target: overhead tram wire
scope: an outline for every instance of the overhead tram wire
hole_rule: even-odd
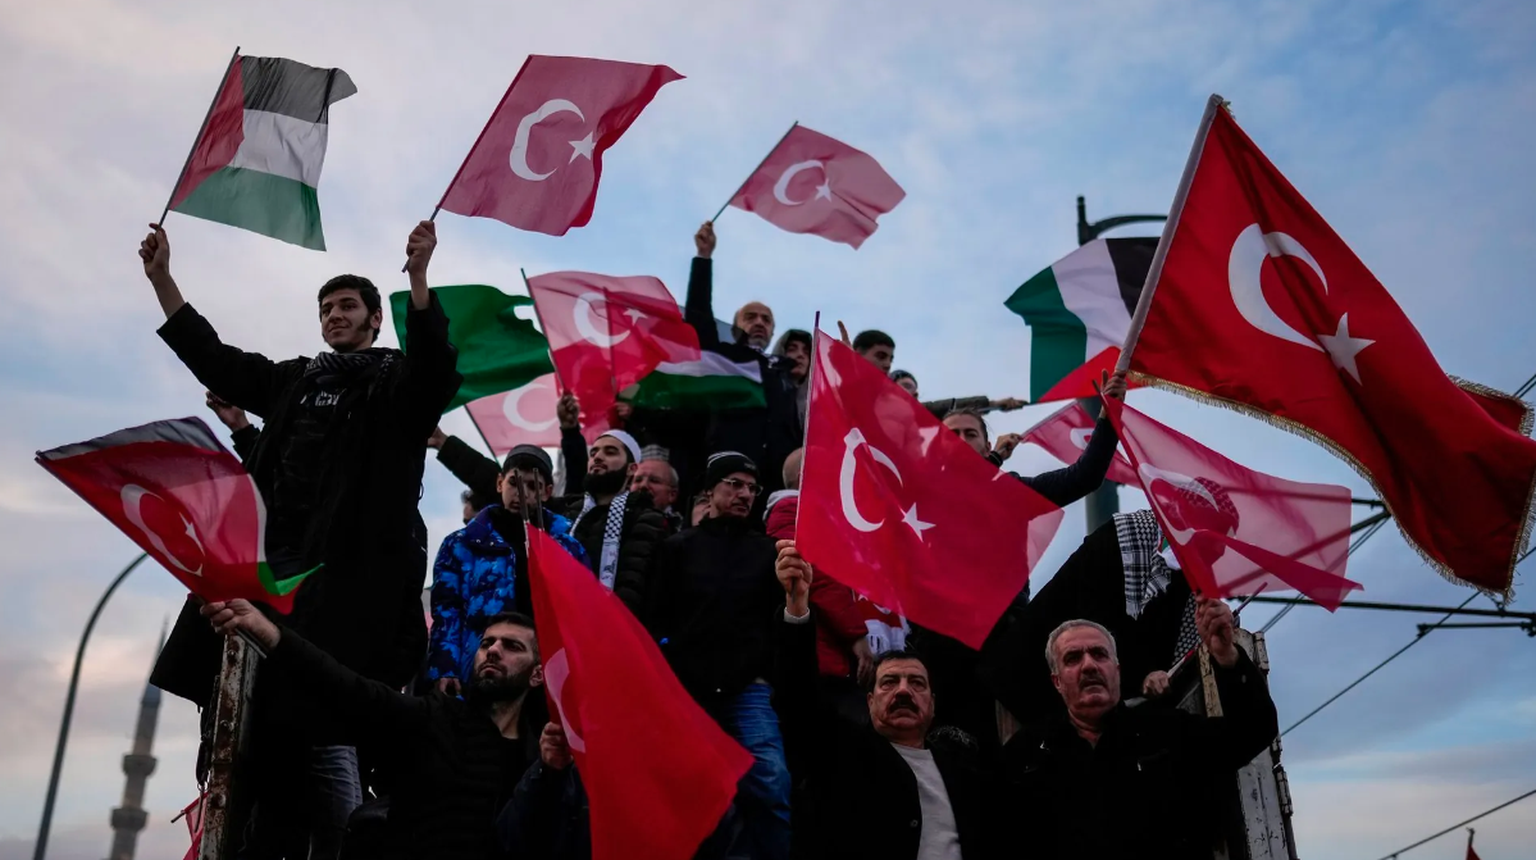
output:
[[[1410,845],[1383,856],[1380,860],[1395,860],[1402,854],[1421,846],[1523,800],[1536,795],[1536,788],[1521,795],[1456,824]]]
[[[1513,395],[1517,398],[1522,398],[1534,388],[1536,388],[1536,374],[1534,374]]]
[[[1415,638],[1317,707],[1281,733],[1282,737],[1301,725],[1317,714],[1418,643],[1430,632],[1444,624],[1451,618],[1454,612],[1449,612],[1434,624],[1423,626]],[[1455,609],[1463,609],[1482,592],[1474,592]],[[1531,547],[1516,560],[1516,566],[1536,551],[1536,547]]]

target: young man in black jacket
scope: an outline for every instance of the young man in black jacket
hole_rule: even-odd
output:
[[[434,225],[421,221],[406,242],[410,297],[406,321],[406,352],[373,346],[384,317],[379,292],[365,277],[340,274],[319,289],[320,333],[331,351],[279,362],[223,344],[209,322],[185,301],[170,271],[170,244],[162,227],[153,224],[138,253],[167,320],[158,333],[213,396],[264,420],[264,426],[245,463],[266,504],[266,558],[281,578],[319,567],[299,591],[287,623],[350,669],[399,688],[415,674],[427,641],[420,596],[426,560],[426,530],[418,509],[426,440],[461,381],[443,309],[427,287],[426,270],[436,244]],[[319,714],[302,713],[270,700],[258,682],[256,744],[264,746],[263,766],[273,768],[273,779],[259,779],[256,842],[291,838],[293,815],[273,808],[294,802],[292,786],[310,766],[301,749],[310,744],[330,797],[312,834],[319,857],[332,856],[347,806],[359,802],[355,753],[337,739],[343,728]],[[219,646],[186,608],[163,651],[151,681],[201,705],[211,693],[219,662]]]
[[[499,857],[494,828],[496,816],[511,796],[525,769],[538,758],[537,709],[527,707],[540,701],[543,680],[535,628],[529,618],[509,612],[489,619],[479,642],[472,682],[465,685],[463,699],[436,693],[423,697],[411,697],[353,672],[291,630],[276,625],[246,600],[207,604],[200,610],[219,634],[247,633],[268,652],[260,668],[300,697],[336,711],[359,733],[387,752],[393,785],[383,847],[385,857],[466,860]]]
[[[682,685],[713,718],[754,756],[754,764],[742,781],[736,803],[744,821],[754,860],[783,860],[790,855],[790,781],[778,719],[770,702],[775,614],[782,612],[782,593],[774,573],[775,545],[750,515],[761,489],[757,465],[739,452],[723,452],[710,457],[705,470],[712,514],[698,526],[667,538],[657,549],[648,587],[648,608],[642,619],[662,649]]]
[[[992,788],[973,751],[930,742],[935,701],[927,666],[918,654],[903,650],[877,654],[871,682],[866,686],[870,724],[862,726],[842,718],[818,695],[815,632],[809,600],[812,567],[799,556],[792,541],[780,541],[775,569],[785,595],[778,636],[779,704],[792,760],[806,787],[795,807],[795,844],[807,858],[879,857],[894,860],[984,860],[995,855],[994,816],[990,811]]]
[[[1210,857],[1216,834],[1210,826],[1223,789],[1231,789],[1233,774],[1266,748],[1279,733],[1276,712],[1261,671],[1236,643],[1233,612],[1221,601],[1199,599],[1195,622],[1200,640],[1210,654],[1221,706],[1220,717],[1203,717],[1148,702],[1131,708],[1121,701],[1120,671],[1114,638],[1099,624],[1082,620],[1067,621],[1052,631],[1046,649],[1054,684],[1066,707],[1062,713],[1027,726],[1008,741],[1003,753],[1003,808],[1032,811],[1033,824],[1015,829],[1010,841],[1019,856],[1039,859],[1152,857],[1181,860]]]

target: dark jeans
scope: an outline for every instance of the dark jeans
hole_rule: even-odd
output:
[[[791,782],[777,715],[771,704],[771,688],[765,683],[753,683],[721,709],[720,722],[725,731],[754,756],[754,763],[738,785],[737,810],[743,818],[746,841],[753,860],[787,860],[790,853],[790,804]]]
[[[362,800],[356,748],[349,746],[315,746],[299,757],[277,755],[257,765],[261,773],[257,783],[258,793],[242,846],[236,856],[241,860],[336,860],[339,856],[350,816]]]

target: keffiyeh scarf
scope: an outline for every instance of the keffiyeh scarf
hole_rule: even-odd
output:
[[[623,530],[623,524],[629,492],[626,490],[619,493],[610,503],[604,528],[602,548],[597,574],[604,587],[611,591],[615,587],[619,547]],[[571,530],[573,535],[582,520],[597,504],[592,494],[586,494],[582,510],[574,520]]]
[[[1142,510],[1127,514],[1115,514],[1114,519],[1123,568],[1126,614],[1133,619],[1139,617],[1152,599],[1167,590],[1177,563],[1171,552],[1164,549],[1163,534],[1152,511]],[[1194,600],[1186,601],[1180,616],[1180,627],[1173,660],[1179,660],[1200,642],[1194,620]]]

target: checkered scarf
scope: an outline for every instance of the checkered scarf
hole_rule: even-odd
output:
[[[1178,565],[1172,553],[1166,548],[1162,532],[1151,510],[1142,510],[1127,514],[1115,514],[1114,519],[1122,563],[1127,616],[1138,618],[1151,600],[1166,590]],[[1194,600],[1186,600],[1180,619],[1180,630],[1172,660],[1177,661],[1200,642],[1194,620]]]
[[[629,492],[626,490],[619,493],[610,503],[604,528],[602,547],[598,572],[599,578],[604,587],[611,591],[615,585],[620,541],[622,536],[624,518]],[[572,524],[571,531],[573,535],[579,523],[597,505],[592,494],[586,494],[582,509]]]

